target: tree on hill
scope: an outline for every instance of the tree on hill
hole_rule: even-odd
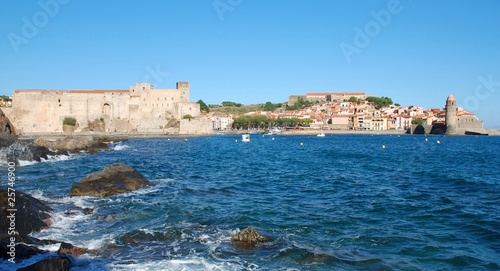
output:
[[[224,106],[230,107],[234,106],[235,107],[239,107],[243,106],[243,104],[229,101],[223,101],[222,104]]]
[[[391,98],[382,96],[383,97],[370,96],[365,99],[369,102],[372,102],[377,110],[385,106],[389,106],[393,104],[393,102]]]
[[[361,100],[362,99],[359,99],[353,96],[351,96],[348,101],[350,102],[354,102],[355,103],[360,104]]]
[[[293,106],[287,106],[286,110],[297,110],[312,106],[314,105],[314,103],[310,101],[304,100],[300,97],[297,101],[298,102],[295,102]]]
[[[266,104],[261,105],[262,110],[265,111],[275,111],[276,109],[281,107],[282,105],[283,104],[279,103],[274,104],[268,101],[268,102],[264,103]]]
[[[200,99],[197,103],[200,104],[200,111],[203,111],[208,113],[210,111],[209,106]]]

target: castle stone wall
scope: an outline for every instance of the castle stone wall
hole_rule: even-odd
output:
[[[79,125],[75,132],[81,131],[87,127],[89,123],[97,120],[104,121],[105,132],[163,132],[168,123],[173,119],[181,119],[183,115],[188,114],[196,118],[200,113],[199,104],[189,102],[189,82],[178,82],[176,89],[155,89],[150,83],[140,83],[125,90],[18,90],[14,91],[12,111],[8,117],[10,118],[19,133],[32,133],[63,132],[63,121],[65,117],[74,117]]]

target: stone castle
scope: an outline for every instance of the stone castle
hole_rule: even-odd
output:
[[[17,133],[41,133],[68,132],[89,132],[93,131],[104,132],[131,133],[131,132],[196,134],[211,133],[211,123],[195,117],[200,116],[200,108],[198,103],[189,102],[190,92],[189,82],[178,82],[175,89],[155,89],[150,83],[139,83],[125,90],[14,90],[12,109],[6,115],[15,127]],[[65,118],[75,119],[77,124],[71,127],[63,124]],[[194,119],[183,119],[187,115],[194,117]]]

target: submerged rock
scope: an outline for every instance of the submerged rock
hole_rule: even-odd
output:
[[[232,241],[237,243],[239,245],[250,245],[250,246],[254,245],[258,243],[261,243],[269,241],[269,238],[260,234],[256,229],[250,226],[245,229],[240,231],[232,237]]]
[[[62,242],[58,251],[57,252],[61,254],[68,255],[79,256],[88,252],[88,249],[74,246],[72,244],[64,242]]]
[[[71,261],[68,258],[64,257],[52,257],[40,261],[36,263],[26,267],[18,269],[18,271],[65,271],[70,270],[71,265]]]
[[[132,167],[124,164],[112,164],[107,166],[101,171],[95,172],[88,175],[79,182],[74,184],[73,185],[70,192],[70,196],[110,196],[137,190],[146,187],[153,186],[154,184],[146,179],[142,174]]]

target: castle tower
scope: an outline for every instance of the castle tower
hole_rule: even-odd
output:
[[[176,89],[180,91],[181,102],[189,102],[190,97],[190,93],[189,82],[177,82]]]
[[[447,135],[455,134],[456,132],[457,119],[456,112],[457,109],[456,104],[456,100],[452,93],[447,97],[445,111],[446,112],[445,116],[446,132]]]
[[[149,83],[136,83],[136,85],[129,88],[130,94],[132,96],[147,96],[149,93],[154,87]]]

